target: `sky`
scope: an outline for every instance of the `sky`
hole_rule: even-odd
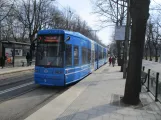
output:
[[[93,10],[92,12],[92,5],[90,0],[79,0],[81,1],[75,0],[56,0],[58,2],[57,4],[60,9],[64,9],[64,7],[70,6],[75,12],[77,14],[83,19],[81,20],[85,20],[92,29],[93,30],[97,30],[98,28],[98,24],[101,24],[97,22],[99,21],[96,21],[97,17],[96,15],[92,14]],[[97,34],[99,38],[102,42],[103,43],[106,45],[110,44],[111,39],[112,41],[112,36],[114,32],[114,26],[109,26],[97,32]],[[159,3],[161,5],[161,0],[151,0],[151,7],[157,3]],[[159,7],[161,8],[161,6]]]

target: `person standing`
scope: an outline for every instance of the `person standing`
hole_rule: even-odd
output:
[[[1,62],[2,70],[5,64],[6,56],[2,56],[0,60]]]
[[[27,62],[27,66],[31,65],[30,64],[30,55],[28,51],[26,57]]]
[[[114,56],[112,58],[112,62],[113,68],[115,64],[115,60],[116,60]]]
[[[111,65],[112,59],[110,56],[109,61],[109,67]]]

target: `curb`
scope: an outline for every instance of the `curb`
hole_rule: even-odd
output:
[[[16,71],[11,71],[3,73],[0,73],[0,75],[4,75],[9,74],[16,73],[24,71],[34,70],[34,66],[33,68],[21,70],[16,70],[18,71],[14,70]]]

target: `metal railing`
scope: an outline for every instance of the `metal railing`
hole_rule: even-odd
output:
[[[159,79],[159,72],[152,71],[151,69],[145,70],[145,69],[144,65],[142,69],[143,72],[147,72],[148,76],[146,82],[144,84],[145,88],[146,86],[147,92],[149,92],[155,97],[155,101],[157,101],[161,102],[161,79]]]

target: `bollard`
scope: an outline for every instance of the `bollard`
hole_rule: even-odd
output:
[[[155,97],[155,101],[158,101],[158,90],[159,78],[159,73],[157,71],[156,78],[156,86]]]
[[[148,79],[147,88],[147,92],[150,92],[149,88],[150,76],[150,69],[148,69]]]

